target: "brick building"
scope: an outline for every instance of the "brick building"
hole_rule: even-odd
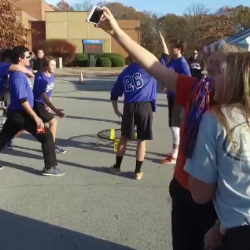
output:
[[[117,53],[127,57],[127,53],[119,46],[119,44],[105,32],[100,29],[96,29],[93,25],[85,22],[89,12],[79,12],[75,11],[69,12],[57,12],[48,4],[43,0],[20,0],[15,3],[17,16],[19,21],[23,24],[25,28],[31,28],[38,33],[27,38],[30,45],[30,49],[34,48],[39,41],[47,39],[65,39],[74,44],[77,49],[77,53],[83,53],[84,51],[83,40],[101,40],[103,43],[103,51],[108,52]],[[118,22],[121,28],[133,39],[140,44],[140,20],[119,20]]]

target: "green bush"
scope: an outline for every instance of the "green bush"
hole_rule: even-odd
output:
[[[96,66],[99,67],[111,67],[112,65],[112,64],[111,60],[107,57],[99,57],[98,59],[97,57]]]
[[[126,65],[129,65],[133,63],[133,59],[132,58],[128,56],[128,57],[125,58],[125,61]]]
[[[112,56],[114,57],[110,57],[110,59],[112,63],[112,67],[124,67],[125,65],[125,58],[121,56]]]
[[[102,54],[96,55],[97,59],[100,58],[108,58],[110,59],[112,63],[112,67],[121,67],[125,66],[125,58],[119,54],[113,53],[104,53]]]
[[[88,60],[88,55],[84,53],[80,53],[79,55],[78,53],[76,57],[77,61],[84,61]]]
[[[75,61],[76,66],[83,67],[89,66],[87,65],[89,64],[88,60],[89,62],[88,58],[89,59],[87,54],[81,53],[82,54],[77,54],[76,57],[76,63]]]
[[[96,58],[105,57],[109,58],[115,56],[122,56],[120,54],[112,53],[101,53],[103,54],[98,54],[97,53]]]

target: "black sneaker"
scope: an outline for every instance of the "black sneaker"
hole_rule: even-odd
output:
[[[0,170],[4,169],[4,167],[1,163],[0,166]]]
[[[60,148],[57,146],[55,146],[55,153],[58,154],[62,154],[66,153],[66,150],[64,150]]]
[[[110,171],[114,174],[118,175],[122,173],[121,172],[120,168],[117,168],[115,165],[114,163],[114,165],[110,167]]]
[[[47,176],[56,176],[61,177],[59,176],[63,176],[67,173],[64,171],[62,171],[58,169],[55,167],[52,168],[48,170],[44,168],[42,174],[42,175]]]

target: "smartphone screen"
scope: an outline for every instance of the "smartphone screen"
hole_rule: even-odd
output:
[[[98,23],[100,20],[102,16],[103,12],[103,10],[97,7],[97,9],[96,7],[92,15],[89,20],[89,22],[96,23]]]

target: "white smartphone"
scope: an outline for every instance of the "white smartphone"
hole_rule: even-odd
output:
[[[97,24],[100,20],[103,14],[103,12],[102,8],[95,5],[94,5],[87,18],[87,22]]]

